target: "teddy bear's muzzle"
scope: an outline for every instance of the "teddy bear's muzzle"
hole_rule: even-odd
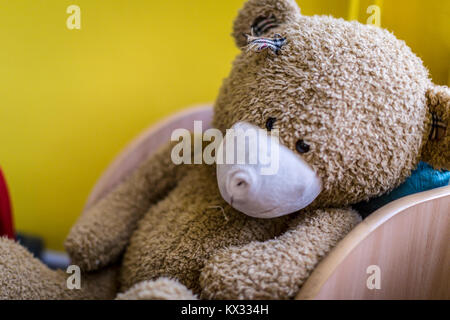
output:
[[[218,184],[221,195],[233,208],[247,215],[258,218],[273,218],[292,213],[304,208],[313,202],[320,193],[322,188],[321,180],[307,162],[298,154],[283,145],[279,142],[276,130],[270,133],[248,123],[239,122],[229,129],[218,150],[216,159]]]

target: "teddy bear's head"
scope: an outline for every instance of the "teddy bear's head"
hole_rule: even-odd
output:
[[[295,0],[250,0],[244,6],[234,23],[234,38],[241,52],[236,59],[229,77],[225,80],[215,106],[214,126],[223,131],[240,122],[245,122],[266,130],[279,129],[279,140],[292,154],[306,162],[320,180],[321,190],[312,206],[345,206],[387,192],[402,183],[422,158],[438,168],[448,167],[450,162],[449,131],[445,129],[449,121],[450,92],[448,88],[433,85],[422,62],[405,43],[389,32],[377,27],[325,16],[302,16]],[[255,197],[243,197],[242,201],[253,202]],[[235,208],[245,208],[245,204]]]

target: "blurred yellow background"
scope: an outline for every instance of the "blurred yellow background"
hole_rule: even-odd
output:
[[[146,127],[164,117],[191,104],[213,101],[223,79],[229,72],[233,58],[238,52],[230,35],[234,17],[244,0],[153,0],[149,1],[89,0],[64,1],[58,0],[10,0],[0,2],[0,36],[2,43],[0,54],[0,165],[5,172],[11,190],[17,230],[42,235],[50,249],[61,249],[64,238],[82,208],[91,188],[107,165],[128,142]],[[425,61],[435,82],[446,85],[450,80],[450,0],[373,0],[299,0],[303,15],[327,14],[365,22],[370,15],[365,12],[368,6],[375,3],[381,6],[381,24],[406,41]],[[81,10],[81,30],[69,30],[66,26],[67,6],[77,4]]]

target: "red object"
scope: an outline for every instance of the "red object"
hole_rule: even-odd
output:
[[[0,167],[0,236],[5,236],[12,239],[15,239],[15,235],[14,230],[12,216],[12,208],[7,186],[6,181]]]

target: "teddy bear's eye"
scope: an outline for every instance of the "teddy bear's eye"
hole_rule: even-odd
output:
[[[310,146],[303,141],[305,140],[298,140],[296,144],[296,150],[300,153],[306,153],[310,150]]]
[[[276,120],[276,118],[271,117],[269,118],[268,119],[266,123],[266,128],[269,132],[270,131],[273,129],[274,124]]]

